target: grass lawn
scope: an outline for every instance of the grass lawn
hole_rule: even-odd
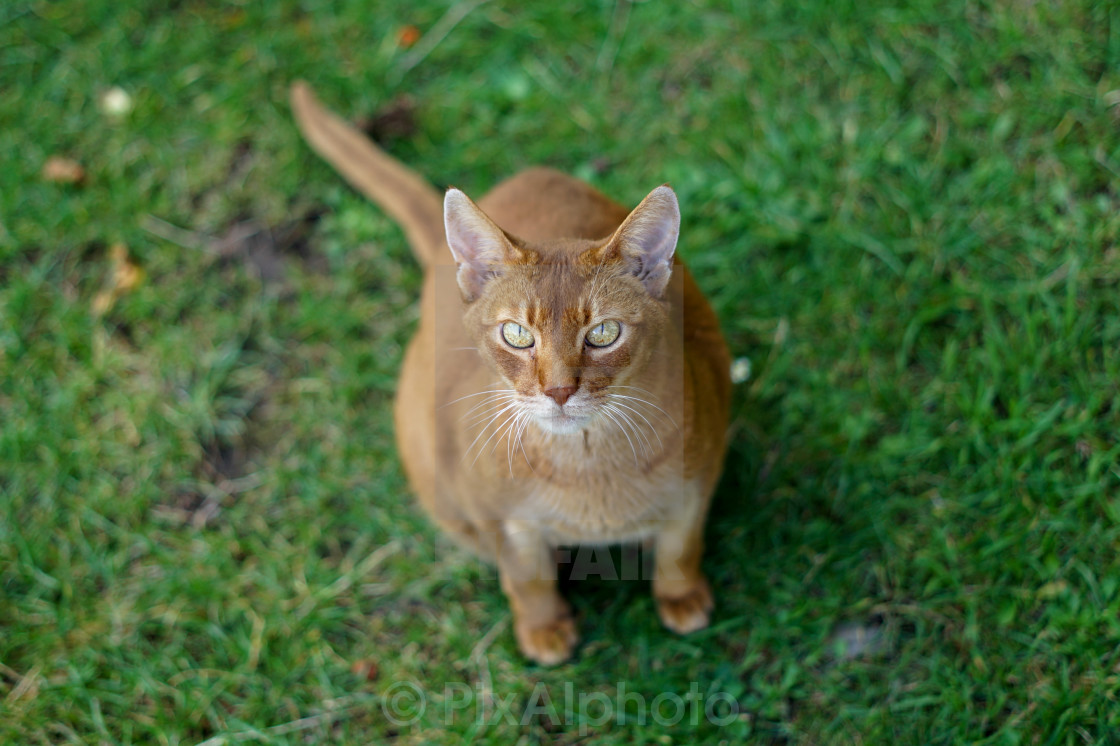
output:
[[[1120,5],[1086,0],[613,2],[140,2],[15,0],[0,7],[0,744],[467,743],[1120,744]],[[709,525],[705,566],[718,595],[713,627],[684,639],[662,629],[643,580],[570,582],[584,640],[575,661],[547,670],[519,657],[495,572],[442,541],[413,503],[395,454],[390,409],[402,349],[415,323],[419,272],[399,231],[309,151],[292,125],[285,92],[294,78],[309,79],[327,105],[369,126],[393,152],[438,183],[479,195],[518,168],[545,163],[583,177],[630,205],[665,181],[678,191],[684,216],[680,249],[719,313],[734,355],[751,360],[752,377],[736,389],[731,452]],[[43,174],[51,156],[75,160],[83,174]]]

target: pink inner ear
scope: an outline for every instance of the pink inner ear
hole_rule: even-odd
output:
[[[680,215],[676,196],[668,186],[661,186],[651,192],[628,217],[616,234],[624,255],[637,264],[636,273],[650,293],[656,297],[662,293],[671,272],[671,264],[679,233]]]
[[[457,261],[478,264],[485,262],[487,256],[485,235],[457,221],[448,225],[448,242]]]
[[[677,240],[677,227],[675,223],[663,216],[659,216],[657,220],[648,226],[643,226],[645,233],[641,238],[643,245],[643,255],[651,261],[668,261],[674,252]]]
[[[502,261],[505,251],[505,238],[500,229],[460,190],[450,189],[445,196],[444,207],[444,223],[448,242],[457,262],[481,263],[487,265]]]
[[[459,189],[448,189],[444,202],[444,218],[447,241],[456,262],[459,266],[458,279],[461,291],[468,300],[479,296],[487,281],[493,277],[506,259],[511,248],[503,232]]]

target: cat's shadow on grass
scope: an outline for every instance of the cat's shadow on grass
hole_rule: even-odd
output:
[[[796,466],[797,453],[784,453],[782,445],[766,435],[776,431],[782,404],[780,399],[763,400],[737,395],[732,413],[740,417],[740,425],[733,426],[724,471],[711,506],[705,532],[706,549],[703,565],[717,601],[711,625],[725,629],[730,636],[737,636],[737,620],[769,616],[782,601],[772,597],[765,576],[773,577],[774,567],[790,566],[785,583],[796,586],[806,574],[800,568],[799,546],[791,540],[798,533],[789,523],[783,496],[796,486],[785,482]],[[570,602],[579,619],[585,646],[597,639],[614,640],[626,645],[625,635],[658,634],[657,610],[651,594],[655,549],[635,543],[608,547],[564,547],[558,567],[561,594]],[[822,518],[834,523],[839,518],[828,509],[827,501],[798,500],[797,513],[802,520]],[[815,469],[828,469],[831,464],[813,463]],[[660,633],[672,637],[672,633],[662,629]]]

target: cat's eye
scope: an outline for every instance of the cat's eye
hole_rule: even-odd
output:
[[[531,332],[526,328],[514,322],[504,322],[501,327],[501,332],[504,339],[509,345],[515,348],[522,349],[532,347],[535,341]]]
[[[592,347],[605,347],[614,343],[620,335],[621,329],[620,324],[616,321],[608,320],[601,323],[586,334],[586,340]]]

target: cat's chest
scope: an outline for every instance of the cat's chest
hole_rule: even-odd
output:
[[[543,479],[534,479],[525,484],[526,489],[514,508],[513,518],[535,522],[552,543],[612,543],[643,539],[655,534],[665,521],[673,520],[682,502],[689,502],[697,494],[684,479],[683,470],[670,463],[665,463],[644,473],[633,471],[604,472],[582,475],[569,475],[569,479],[559,483]]]

